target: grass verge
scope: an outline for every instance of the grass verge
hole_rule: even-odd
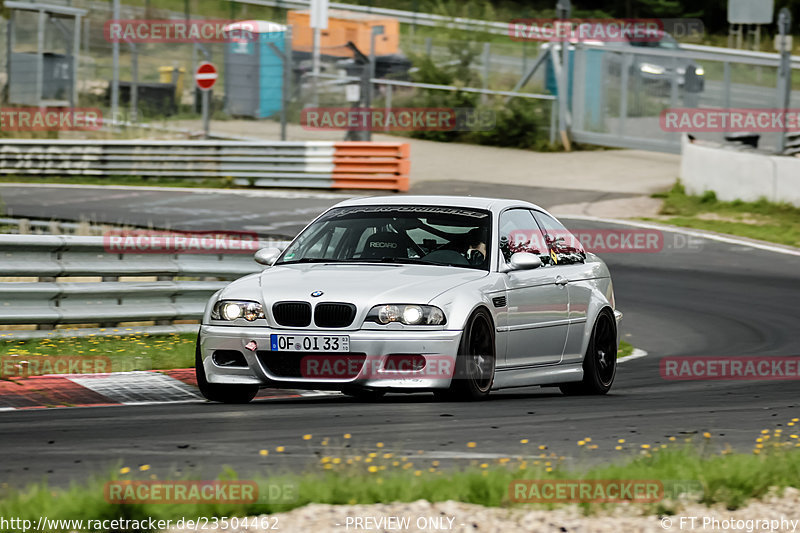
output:
[[[420,499],[431,501],[453,500],[493,507],[520,506],[511,502],[509,487],[514,480],[604,479],[609,480],[658,480],[664,484],[693,482],[699,489],[696,493],[688,495],[688,499],[708,504],[723,503],[730,509],[741,507],[750,499],[764,496],[772,489],[796,485],[800,475],[800,452],[791,438],[772,447],[771,451],[758,454],[718,454],[711,451],[714,447],[707,438],[699,445],[688,444],[650,451],[630,452],[633,457],[623,464],[600,466],[582,470],[543,466],[549,462],[520,457],[515,460],[499,460],[491,466],[485,463],[460,470],[440,470],[423,465],[415,458],[382,459],[340,462],[322,459],[325,469],[298,474],[249,478],[263,487],[267,485],[294,486],[296,496],[291,503],[268,503],[227,504],[217,503],[189,504],[140,503],[120,505],[106,502],[103,485],[109,480],[134,479],[155,480],[156,476],[124,468],[110,477],[96,477],[84,484],[74,484],[67,489],[49,487],[44,483],[33,484],[23,489],[4,489],[0,503],[0,515],[32,520],[44,515],[51,519],[110,519],[122,517],[130,519],[176,519],[186,516],[247,516],[285,511],[311,503],[344,504],[365,504],[414,501]],[[675,494],[670,494],[668,498],[656,503],[641,504],[652,513],[672,514],[678,511]],[[588,515],[612,504],[580,503]],[[234,471],[226,469],[219,479],[238,479]],[[535,504],[540,508],[553,508],[559,504]]]
[[[193,367],[196,336],[192,334],[149,335],[145,333],[125,335],[126,328],[113,328],[112,331],[119,331],[119,335],[78,337],[61,337],[21,340],[0,340],[0,357],[15,355],[32,357],[49,356],[81,356],[90,357],[97,356],[108,357],[111,362],[111,371],[154,370],[164,370]],[[635,347],[623,340],[619,345],[618,358],[623,358],[632,354]]]
[[[632,355],[634,350],[634,346],[627,342],[622,339],[619,344],[618,352],[617,356],[619,360],[620,359]]]
[[[15,355],[31,357],[46,356],[93,357],[106,357],[110,360],[111,371],[160,370],[194,367],[196,334],[181,334],[159,335],[137,334],[125,335],[125,328],[113,328],[112,332],[118,330],[120,334],[108,336],[72,337],[20,340],[0,340],[0,357]]]
[[[660,213],[669,217],[658,221],[680,226],[736,235],[791,246],[800,246],[800,209],[789,204],[779,204],[770,202],[764,199],[754,202],[733,201],[725,202],[717,200],[716,196],[711,190],[700,196],[688,195],[679,180],[670,191],[652,196],[665,199]]]

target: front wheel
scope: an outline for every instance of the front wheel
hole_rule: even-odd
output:
[[[617,360],[617,338],[615,321],[610,311],[605,310],[600,313],[595,323],[583,364],[584,375],[583,380],[579,382],[563,384],[559,386],[562,393],[569,395],[604,395],[610,390],[614,380]]]
[[[196,346],[196,357],[195,366],[197,383],[201,393],[209,401],[234,404],[241,404],[250,402],[256,395],[259,389],[258,385],[233,385],[209,383],[206,376],[200,350],[200,338],[198,334]]]
[[[477,400],[484,399],[489,393],[493,383],[495,368],[495,336],[491,317],[485,309],[479,309],[471,316],[464,329],[456,361],[455,370],[450,388],[445,391],[435,391],[434,395],[439,400]]]

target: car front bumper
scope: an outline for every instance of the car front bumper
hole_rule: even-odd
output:
[[[202,325],[200,329],[200,352],[207,380],[211,383],[220,384],[258,385],[262,387],[333,390],[355,387],[370,389],[410,391],[444,389],[450,386],[461,336],[461,330],[357,330],[353,331],[284,329],[279,330],[266,327],[249,327]],[[351,354],[365,354],[363,366],[356,373],[344,372],[322,373],[323,375],[309,376],[307,371],[291,375],[282,375],[272,370],[266,358],[310,357],[318,360],[329,357],[333,361]],[[293,335],[349,335],[350,351],[334,354],[317,354],[309,352],[270,351],[270,334]],[[423,356],[427,364],[420,370],[387,368],[388,356],[397,354]],[[220,350],[235,351],[243,355],[247,366],[219,366],[211,355]],[[255,352],[245,347],[254,340],[257,346]]]

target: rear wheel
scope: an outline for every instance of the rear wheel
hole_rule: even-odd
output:
[[[195,366],[197,383],[201,393],[205,398],[211,401],[218,402],[236,404],[241,404],[250,402],[256,395],[259,389],[258,385],[235,385],[217,384],[209,383],[206,376],[200,350],[200,338],[198,334],[196,346],[196,357]]]
[[[568,383],[558,386],[563,393],[569,395],[600,395],[605,394],[610,390],[614,380],[617,360],[617,336],[615,320],[608,310],[604,310],[599,315],[595,323],[583,363],[584,376],[582,382]]]
[[[463,332],[455,367],[455,371],[450,388],[445,391],[435,391],[434,396],[440,400],[478,400],[483,399],[488,395],[493,383],[495,368],[495,337],[491,317],[485,309],[479,309],[470,318]]]

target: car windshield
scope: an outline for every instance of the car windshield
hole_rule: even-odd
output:
[[[287,264],[309,262],[374,262],[443,265],[488,270],[489,259],[490,212],[467,208],[440,206],[351,206],[332,209],[306,228],[286,250],[275,264]]]

